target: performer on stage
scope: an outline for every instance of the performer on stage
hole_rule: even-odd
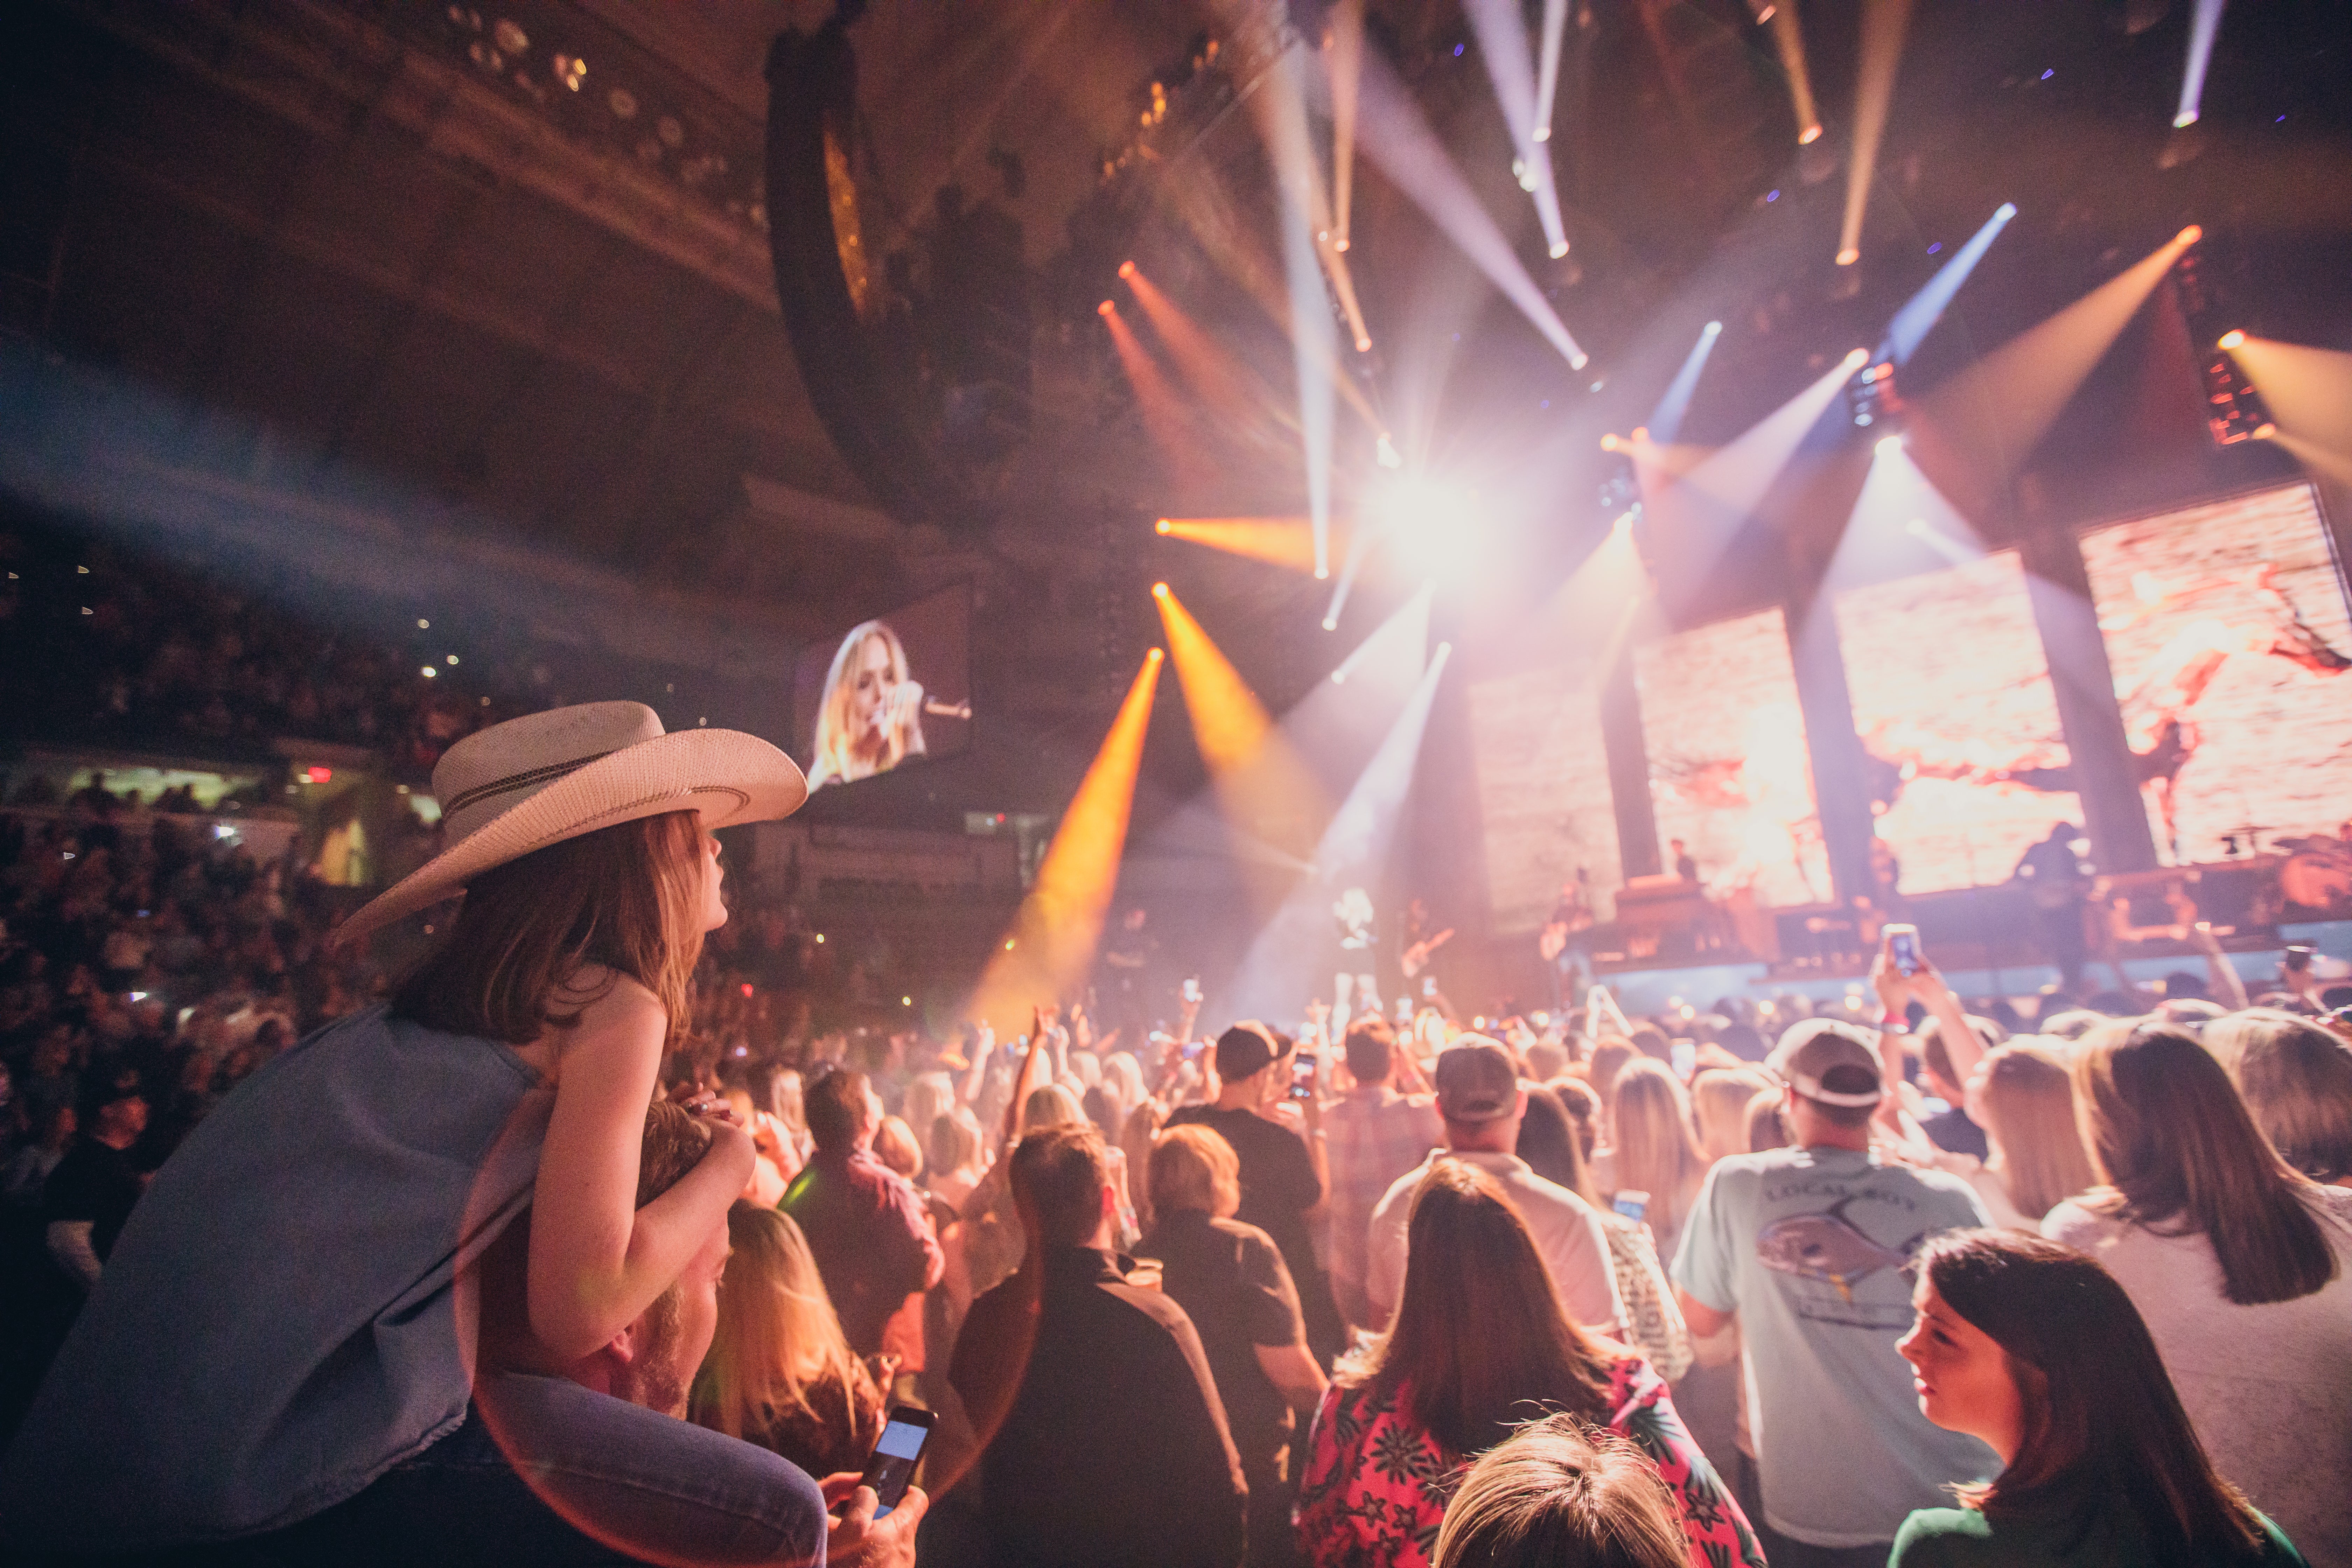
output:
[[[1331,1023],[1332,1037],[1344,1038],[1347,1024],[1357,1005],[1366,1014],[1378,1014],[1381,1008],[1374,970],[1378,942],[1375,910],[1368,891],[1359,886],[1345,889],[1332,907],[1338,931],[1334,1005]]]
[[[1581,937],[1597,924],[1591,903],[1589,868],[1579,866],[1572,879],[1563,883],[1559,896],[1538,938],[1538,951],[1552,972],[1555,1009],[1571,1006],[1591,981]]]

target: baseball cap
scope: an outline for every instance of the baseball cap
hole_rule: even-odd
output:
[[[1876,1105],[1883,1097],[1881,1059],[1874,1043],[1860,1027],[1831,1019],[1819,1018],[1801,1021],[1785,1032],[1764,1065],[1801,1096],[1828,1105],[1856,1108]],[[1833,1089],[1828,1084],[1832,1072],[1845,1087]]]
[[[1482,1036],[1465,1035],[1437,1056],[1434,1075],[1439,1111],[1445,1121],[1463,1123],[1486,1122],[1509,1115],[1516,1109],[1519,1085],[1513,1061],[1500,1043]]]
[[[1246,1021],[1234,1025],[1219,1036],[1216,1042],[1216,1067],[1220,1080],[1235,1083],[1258,1072],[1276,1059],[1276,1048],[1265,1025],[1253,1021]]]

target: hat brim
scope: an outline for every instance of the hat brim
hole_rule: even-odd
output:
[[[336,931],[337,942],[349,942],[457,895],[479,874],[550,846],[623,823],[677,810],[696,810],[706,830],[788,816],[806,801],[809,790],[801,770],[773,744],[740,731],[698,729],[669,733],[624,748],[574,771],[488,822],[350,916]]]

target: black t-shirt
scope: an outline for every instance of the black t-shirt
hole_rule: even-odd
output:
[[[105,1261],[144,1187],[128,1153],[85,1135],[61,1159],[44,1186],[44,1223],[83,1222],[92,1223],[91,1246],[100,1261]]]
[[[1312,1245],[1303,1214],[1324,1195],[1304,1138],[1252,1110],[1196,1105],[1181,1108],[1170,1116],[1168,1125],[1199,1124],[1218,1132],[1234,1149],[1238,1159],[1241,1202],[1234,1219],[1265,1231],[1276,1243],[1295,1276],[1312,1260]]]
[[[1989,1158],[1989,1144],[1984,1131],[1968,1115],[1963,1108],[1954,1107],[1924,1121],[1921,1128],[1937,1147],[1951,1152],[1969,1154],[1979,1160]]]
[[[1305,1344],[1306,1333],[1297,1290],[1278,1249],[1262,1229],[1191,1209],[1164,1214],[1158,1226],[1138,1249],[1140,1256],[1160,1259],[1163,1268],[1163,1289],[1192,1318],[1215,1380],[1245,1472],[1268,1467],[1292,1431],[1289,1405],[1256,1362],[1255,1347]]]

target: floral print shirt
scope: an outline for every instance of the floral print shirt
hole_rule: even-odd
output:
[[[1315,1568],[1427,1568],[1448,1503],[1473,1458],[1449,1454],[1409,1416],[1409,1386],[1384,1399],[1371,1387],[1344,1388],[1334,1383],[1328,1391],[1315,1418],[1300,1486],[1297,1516],[1301,1550]],[[1612,1368],[1609,1428],[1647,1453],[1675,1496],[1693,1568],[1763,1568],[1766,1560],[1747,1519],[1675,1413],[1665,1383],[1643,1356],[1627,1352]]]

